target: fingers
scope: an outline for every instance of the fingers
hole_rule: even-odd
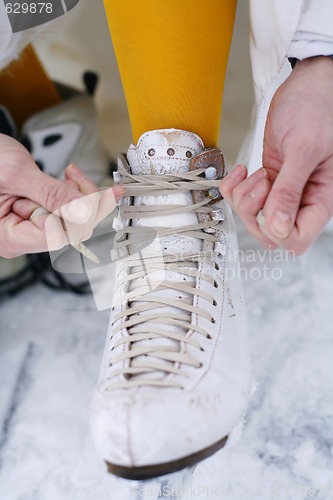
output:
[[[0,256],[7,258],[13,258],[23,254],[47,251],[48,248],[45,235],[44,228],[40,228],[37,224],[33,223],[28,220],[22,220],[19,216],[14,213],[11,213],[0,220],[0,231],[1,235],[0,250]],[[43,219],[42,226],[44,225],[46,216],[35,218],[37,219]]]
[[[124,189],[118,186],[93,193],[77,200],[75,200],[64,206],[53,214],[58,215],[62,218],[71,244],[75,244],[79,242],[84,241],[90,238],[95,227],[116,208],[117,202],[124,193]],[[47,223],[47,231],[49,232],[50,228]],[[51,237],[48,234],[48,239]]]
[[[69,186],[77,190],[79,190],[79,188],[78,184],[74,181],[69,179],[65,179],[65,181],[64,182]]]
[[[18,198],[14,196],[8,195],[0,195],[0,219],[1,219],[7,215],[11,210],[11,208],[13,204]]]
[[[100,192],[102,197],[100,198],[98,211],[96,219],[97,224],[99,223],[106,217],[113,212],[118,202],[125,193],[124,187],[120,186],[114,186],[104,190]]]
[[[15,158],[20,165],[24,164],[27,168],[22,168],[18,178],[14,168],[6,169],[2,179],[9,194],[1,196],[0,209],[0,255],[8,258],[27,253],[59,249],[69,243],[74,244],[89,238],[95,225],[115,209],[116,204],[124,193],[124,188],[116,186],[101,193],[93,182],[84,175],[76,165],[70,165],[65,172],[65,181],[55,179],[45,174],[39,170],[28,153],[18,148]],[[52,215],[38,214],[30,221],[31,214],[39,207],[45,208]],[[8,186],[14,188],[15,196],[11,191]]]
[[[70,164],[65,170],[65,176],[66,180],[64,184],[65,184],[73,190],[78,191],[84,195],[88,195],[98,191],[97,186],[87,177],[83,173],[75,164]],[[28,220],[35,209],[40,206],[35,202],[25,198],[21,198],[14,203],[12,203],[12,211],[24,219]]]
[[[331,217],[325,208],[317,205],[312,205],[310,206],[302,207],[298,213],[293,227],[287,238],[279,241],[279,245],[286,250],[293,252],[297,255],[303,254],[318,237]],[[269,232],[266,228],[266,221],[264,220],[261,226],[262,233],[269,234]]]
[[[267,174],[265,168],[260,168],[250,176],[240,183],[235,187],[232,194],[232,198],[234,209],[238,212],[240,206],[244,204],[244,201],[257,200],[260,189],[261,184],[262,185],[261,181],[267,178]]]
[[[323,205],[318,204],[316,205],[311,205],[300,208],[296,221],[295,227],[290,236],[291,236],[287,243],[287,247],[292,250],[298,255],[301,255],[318,237],[330,219],[333,213],[333,206],[329,213]]]
[[[72,245],[85,241],[90,238],[96,225],[115,209],[117,202],[124,193],[124,189],[118,185],[102,191],[94,192],[79,199],[73,201],[61,207],[48,217],[45,222],[45,231],[49,250],[55,250],[69,243]],[[59,219],[61,222],[61,228],[59,225]]]
[[[296,255],[300,255],[305,252],[320,234],[333,214],[333,201],[332,197],[333,181],[330,177],[329,173],[333,167],[329,164],[328,168],[311,177],[302,193],[301,206],[298,211],[294,224],[287,238],[281,239],[276,241],[280,246],[289,251],[294,251]],[[268,229],[266,219],[264,224],[261,228],[264,234],[270,234]],[[320,181],[319,177],[322,177],[322,181]]]
[[[35,192],[32,194],[31,198],[41,206],[45,208],[52,213],[60,207],[74,200],[78,199],[82,196],[80,192],[63,182],[49,177],[41,172],[37,181]]]
[[[100,222],[115,209],[117,203],[124,193],[123,187],[119,186],[99,191],[96,185],[87,177],[83,173],[75,164],[71,164],[65,171],[65,176],[68,182],[75,182],[81,192],[87,196],[96,193],[96,196],[89,196],[86,201],[90,204],[91,208],[89,216],[90,218],[90,226],[95,226]],[[70,219],[75,222],[76,217],[78,217],[77,221],[80,222],[80,208],[83,200],[71,202],[71,214]],[[74,212],[77,216],[74,215],[74,220],[73,217]],[[83,211],[84,213],[84,208],[82,205]]]
[[[29,219],[31,215],[39,206],[37,203],[27,199],[18,199],[13,203],[10,210],[24,220],[29,220]]]
[[[304,188],[313,172],[320,162],[316,156],[316,150],[312,153],[304,147],[302,149],[289,145],[284,152],[284,161],[278,174],[273,184],[263,210],[265,217],[265,234],[278,242],[288,238],[294,226],[301,203]]]
[[[71,164],[66,168],[65,173],[66,180],[69,182],[74,182],[83,195],[89,195],[98,191],[98,187],[94,184],[92,180],[85,176],[83,172],[79,168],[76,164]],[[112,199],[112,203],[117,203],[125,193],[124,187],[116,185],[111,188],[104,190],[105,196],[102,196],[101,200],[105,201],[107,205],[110,205]]]
[[[104,218],[113,211],[119,198],[125,192],[119,185],[109,189],[86,196],[70,203],[50,214],[46,215],[42,212],[29,220],[34,211],[40,207],[35,202],[25,199],[11,199],[11,211],[0,220],[1,243],[0,254],[8,258],[27,253],[59,250],[68,244],[74,244],[84,241],[90,237],[95,226]]]
[[[93,181],[87,177],[83,173],[76,164],[72,163],[72,164],[68,166],[65,170],[65,177],[68,181],[72,181],[77,187],[82,194],[87,195],[91,194],[98,191],[97,187]]]
[[[246,178],[247,169],[243,166],[239,166],[230,174],[222,181],[220,188],[221,193],[241,219],[248,230],[255,237],[265,246],[272,248],[277,246],[260,231],[256,217],[258,213],[264,205],[270,190],[271,184],[268,178],[267,172],[262,168],[258,170],[248,178]],[[232,178],[228,179],[229,175]]]
[[[267,179],[264,178],[259,180],[253,187],[253,189],[244,195],[238,202],[236,209],[237,213],[242,219],[249,229],[250,227],[252,231],[257,229],[256,216],[263,206],[268,196],[271,185]]]
[[[243,165],[240,164],[235,167],[232,172],[227,175],[222,181],[220,185],[220,191],[225,200],[233,207],[233,191],[239,183],[245,180],[247,176],[247,168]]]
[[[95,225],[96,216],[98,209],[98,202],[91,197],[98,197],[97,188],[95,184],[83,174],[77,166],[73,164],[67,167],[65,174],[66,181],[61,181],[48,176],[40,172],[36,172],[34,178],[34,189],[31,197],[38,205],[47,209],[52,215],[47,218],[45,222],[45,229],[47,232],[47,239],[49,251],[59,248],[69,242],[73,244],[89,238]],[[26,216],[29,209],[27,205],[25,207],[26,212],[20,214]],[[63,235],[68,238],[64,241]],[[59,219],[62,224],[59,226]]]

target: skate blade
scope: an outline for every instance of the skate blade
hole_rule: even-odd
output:
[[[157,464],[135,467],[126,467],[108,462],[106,461],[108,472],[115,475],[126,479],[135,480],[142,480],[149,479],[172,473],[194,465],[212,455],[222,448],[223,448],[229,436],[226,436],[212,445],[199,451],[185,457],[183,457],[173,461]]]

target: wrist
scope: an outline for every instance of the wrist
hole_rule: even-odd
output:
[[[306,78],[312,81],[315,79],[318,84],[325,85],[332,85],[333,75],[333,59],[328,56],[314,56],[298,61],[293,70],[290,76],[301,77]]]
[[[297,64],[298,67],[301,63],[302,66],[311,64],[319,62],[321,63],[328,64],[333,64],[333,54],[331,55],[321,55],[308,57],[301,60],[293,57],[289,57],[288,59],[292,67],[293,70]]]

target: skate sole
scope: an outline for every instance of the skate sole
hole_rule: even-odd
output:
[[[212,445],[192,454],[173,461],[162,463],[136,467],[127,467],[111,463],[106,461],[108,472],[123,478],[133,480],[142,480],[149,479],[167,474],[178,471],[185,468],[193,466],[199,462],[212,455],[220,449],[224,447],[228,438],[228,435]]]

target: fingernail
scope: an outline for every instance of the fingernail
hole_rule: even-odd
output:
[[[68,166],[68,170],[70,170],[74,178],[80,179],[80,180],[84,178],[85,177],[83,173],[75,163],[73,163]]]
[[[120,186],[114,186],[113,189],[113,193],[117,201],[124,195],[126,191],[124,187]]]
[[[257,222],[260,227],[264,227],[265,225],[265,217],[262,210],[260,210],[257,215],[256,220],[257,218]]]
[[[286,238],[289,234],[291,227],[291,219],[289,215],[285,212],[281,211],[276,211],[272,218],[271,227],[272,233],[279,238]]]
[[[267,172],[264,168],[260,168],[252,174],[247,178],[247,182],[250,184],[254,184],[258,183],[258,181],[267,177]]]
[[[256,180],[267,177],[267,173],[266,169],[262,167],[263,168],[258,169],[253,175],[252,173],[252,178],[256,177]]]
[[[240,164],[241,165],[238,165],[233,169],[229,175],[229,176],[233,176],[231,177],[235,178],[239,177],[245,172],[246,168],[245,166]]]

